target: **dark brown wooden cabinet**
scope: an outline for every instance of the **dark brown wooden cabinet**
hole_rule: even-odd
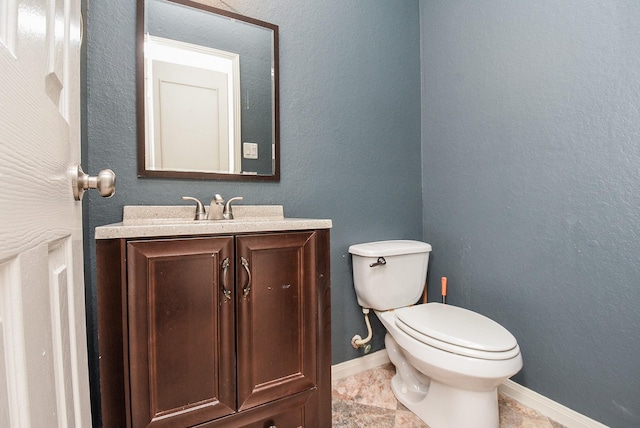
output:
[[[220,236],[201,236],[145,239],[110,239],[97,241],[99,340],[102,417],[104,427],[299,427],[331,427],[330,370],[330,323],[329,230],[319,230]]]

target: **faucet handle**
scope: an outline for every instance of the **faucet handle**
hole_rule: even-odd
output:
[[[206,214],[205,209],[202,203],[196,198],[188,196],[183,196],[182,199],[186,201],[188,200],[196,202],[196,211],[195,215],[194,220],[205,220],[206,218]]]
[[[223,218],[226,219],[232,219],[234,218],[231,204],[234,200],[235,201],[243,200],[243,197],[233,197],[228,200],[224,208],[223,214]]]

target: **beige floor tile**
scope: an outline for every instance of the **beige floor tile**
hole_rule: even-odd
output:
[[[363,372],[350,377],[332,382],[333,428],[364,428],[368,427],[383,428],[429,428],[426,424],[397,401],[390,387],[390,381],[395,372],[393,365],[389,364],[384,366]],[[567,428],[508,397],[499,393],[500,428]]]

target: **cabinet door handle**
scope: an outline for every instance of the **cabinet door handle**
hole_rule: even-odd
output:
[[[228,257],[223,260],[222,265],[222,291],[224,296],[226,300],[230,300],[231,298],[231,292],[229,288],[227,286],[227,274],[230,263],[230,262]]]
[[[243,257],[241,257],[241,263],[245,270],[246,270],[248,278],[246,286],[243,289],[243,295],[245,299],[248,296],[251,289],[251,274],[248,261]]]

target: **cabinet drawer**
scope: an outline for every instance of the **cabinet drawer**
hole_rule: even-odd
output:
[[[304,406],[287,412],[280,413],[260,421],[246,426],[250,428],[300,428],[304,427]]]

